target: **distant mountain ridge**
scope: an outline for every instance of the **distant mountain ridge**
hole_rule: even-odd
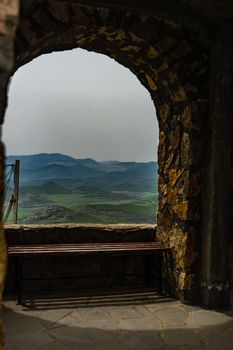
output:
[[[157,162],[135,162],[107,161],[99,162],[90,158],[82,159],[78,159],[59,153],[39,153],[41,154],[25,155],[11,155],[7,157],[6,162],[8,164],[14,163],[16,159],[20,159],[20,179],[21,185],[39,185],[45,182],[55,180],[82,181],[85,185],[85,181],[94,186],[101,184],[101,186],[117,186],[117,188],[121,188],[124,183],[132,183],[146,181],[154,179],[157,177]]]

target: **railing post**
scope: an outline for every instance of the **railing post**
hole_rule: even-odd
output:
[[[14,174],[14,201],[13,205],[14,219],[14,224],[17,224],[18,216],[18,209],[19,191],[19,177],[20,165],[20,161],[18,160],[15,161]]]

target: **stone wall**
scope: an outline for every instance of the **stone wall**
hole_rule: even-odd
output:
[[[228,264],[229,268],[230,280],[230,287],[231,293],[230,298],[231,306],[233,306],[233,244],[229,246]]]
[[[71,243],[100,243],[123,242],[149,242],[154,240],[156,235],[156,225],[145,224],[147,225],[135,224],[131,225],[125,224],[104,225],[100,224],[53,224],[49,225],[5,225],[6,240],[8,245],[35,244]]]
[[[134,256],[110,256],[104,255],[102,256],[44,257],[28,258],[24,260],[23,272],[24,278],[33,279],[24,282],[24,291],[33,294],[38,294],[48,292],[53,294],[59,291],[61,293],[95,289],[100,289],[126,287],[134,288],[139,287],[145,287],[149,282],[148,267],[152,261],[152,257]],[[101,243],[120,242],[154,241],[157,228],[153,225],[70,225],[26,225],[22,226],[18,225],[7,226],[5,231],[8,245],[66,243],[90,243],[97,242]],[[5,292],[7,294],[15,294],[15,280],[14,259],[9,259],[8,269]],[[156,278],[154,282],[156,285]]]
[[[9,72],[12,67],[14,58],[13,51],[14,38],[16,27],[18,21],[19,5],[19,0],[2,0],[0,6],[0,74],[1,78],[0,83],[0,96],[1,100],[0,107],[0,121],[2,125],[4,115],[7,102],[7,84],[9,77]]]
[[[7,103],[7,84],[9,80],[9,71],[11,70],[13,63],[13,41],[18,20],[19,4],[19,0],[2,0],[0,3],[0,124],[2,124]],[[0,305],[2,301],[2,291],[3,293],[7,257],[6,256],[6,251],[4,235],[3,230],[2,224],[0,221]],[[2,217],[2,203],[4,186],[3,177],[4,151],[4,147],[0,138],[0,217]],[[1,311],[0,312],[0,349],[2,350],[4,347],[3,330]],[[0,132],[1,135],[1,129]]]

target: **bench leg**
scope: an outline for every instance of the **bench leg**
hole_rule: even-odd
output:
[[[146,272],[146,285],[149,286],[153,286],[154,284],[154,256],[152,255],[147,255],[145,256],[146,262],[145,266]]]
[[[17,257],[16,258],[15,267],[15,271],[16,277],[15,275],[16,281],[16,286],[17,300],[17,304],[22,305],[23,300],[22,299],[22,266],[22,262],[21,258]]]
[[[158,290],[159,294],[163,294],[163,254],[161,253],[159,253],[158,262]]]

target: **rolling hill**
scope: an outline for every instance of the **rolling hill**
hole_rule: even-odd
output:
[[[21,169],[21,174],[20,179],[22,184],[36,184],[42,183],[50,179],[82,179],[102,177],[106,174],[105,179],[109,178],[109,182],[124,179],[124,180],[135,178],[143,178],[154,177],[155,173],[157,173],[157,162],[151,162],[146,163],[142,162],[122,162],[118,161],[100,162],[90,159],[76,159],[62,154],[56,153],[51,154],[41,153],[41,154],[17,156],[8,156],[5,163],[9,164],[14,163],[15,159],[20,159]]]
[[[33,155],[11,156],[7,157],[7,164],[14,163],[15,159],[20,159],[20,193],[19,212],[20,222],[27,223],[84,222],[107,223],[138,223],[143,222],[154,223],[156,219],[157,191],[157,162],[132,162],[110,161],[98,162],[92,159],[78,159],[58,153],[42,153]]]

